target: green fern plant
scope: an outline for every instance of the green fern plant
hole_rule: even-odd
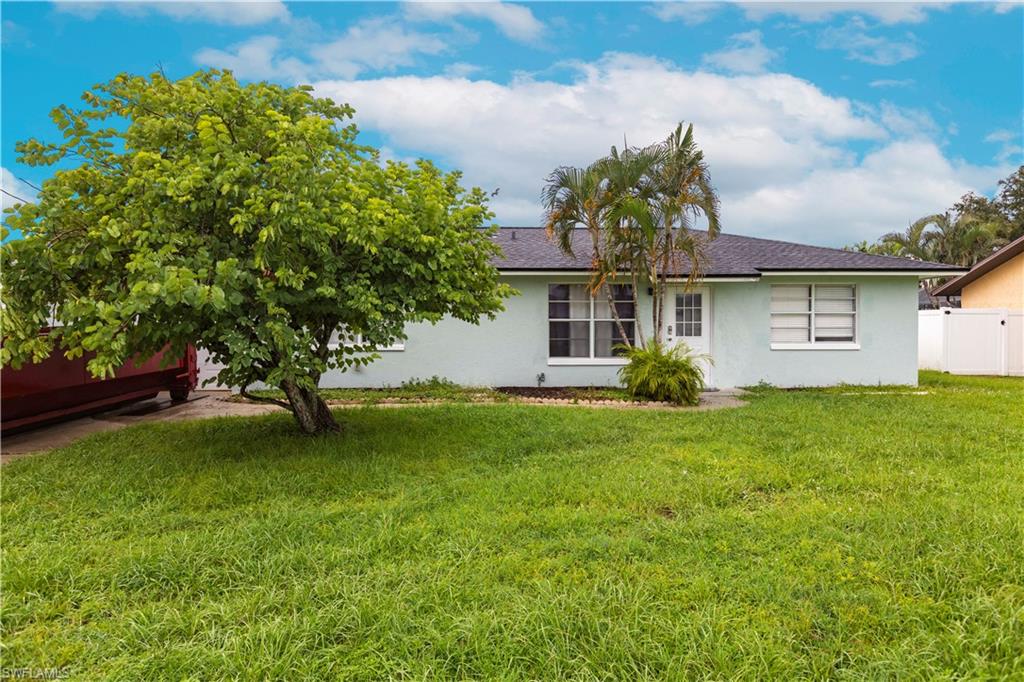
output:
[[[679,404],[696,405],[705,386],[704,373],[699,360],[711,361],[707,356],[693,353],[691,348],[682,342],[668,346],[662,343],[651,341],[644,347],[622,348],[623,355],[629,362],[619,370],[619,375],[627,390],[633,397]]]

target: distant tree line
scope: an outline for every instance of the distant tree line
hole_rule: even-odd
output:
[[[875,254],[901,256],[922,260],[952,264],[970,267],[1004,245],[1024,235],[1024,164],[1012,174],[998,183],[998,189],[994,197],[990,198],[972,193],[965,194],[949,209],[943,213],[925,216],[912,223],[906,231],[886,233],[876,242],[863,241],[846,249]]]

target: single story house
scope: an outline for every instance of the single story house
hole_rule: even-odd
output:
[[[932,291],[932,296],[961,296],[961,308],[1003,308],[1011,310],[1024,310],[1024,235],[999,249],[973,266],[969,272],[943,284]]]
[[[720,388],[753,385],[763,381],[781,387],[840,384],[917,384],[918,288],[920,279],[961,274],[965,270],[952,266],[722,233],[710,246],[710,264],[699,286],[689,291],[683,286],[687,272],[677,272],[666,301],[665,338],[673,343],[682,342],[713,360],[708,370],[708,385]],[[501,228],[495,237],[505,254],[495,262],[503,279],[520,293],[506,301],[506,311],[477,325],[451,319],[407,326],[405,342],[380,351],[381,357],[365,368],[328,372],[320,380],[323,387],[378,387],[437,376],[464,385],[497,386],[595,386],[619,384],[618,371],[624,363],[614,350],[617,334],[606,297],[588,295],[589,237],[581,230],[577,235],[577,258],[569,258],[538,228]],[[634,319],[650,334],[652,298],[646,290],[639,293],[637,310],[633,310],[628,283],[616,286],[617,307],[629,334],[635,334]]]

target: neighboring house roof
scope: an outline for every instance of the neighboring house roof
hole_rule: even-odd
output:
[[[918,308],[922,310],[931,309],[936,309],[944,307],[960,308],[960,296],[944,297],[937,297],[930,294],[926,288],[922,287],[918,291]]]
[[[1024,236],[1011,242],[976,264],[969,272],[938,287],[931,293],[935,296],[942,296],[959,295],[965,286],[979,279],[1016,256],[1024,253]]]
[[[724,277],[760,277],[763,273],[800,271],[871,272],[890,272],[954,274],[962,273],[964,269],[956,266],[814,246],[722,233],[709,244],[710,264],[704,274],[705,278]],[[584,229],[577,230],[573,239],[575,259],[565,255],[547,236],[544,229],[523,227],[504,227],[497,232],[495,239],[504,251],[504,257],[496,260],[495,265],[502,271],[587,271],[590,267],[590,238]],[[687,276],[688,266],[671,275]]]

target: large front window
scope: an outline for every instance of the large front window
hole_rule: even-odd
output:
[[[624,339],[615,321],[605,288],[600,289],[596,296],[591,296],[586,284],[550,284],[549,289],[548,316],[549,320],[549,358],[613,358],[622,352],[616,347],[627,340],[632,344],[635,338],[635,313],[631,285],[612,285],[614,304],[626,335]]]
[[[856,289],[854,285],[836,285],[803,284],[799,285],[774,285],[771,290],[771,342],[773,346],[852,344],[856,342],[856,318],[857,312]]]

